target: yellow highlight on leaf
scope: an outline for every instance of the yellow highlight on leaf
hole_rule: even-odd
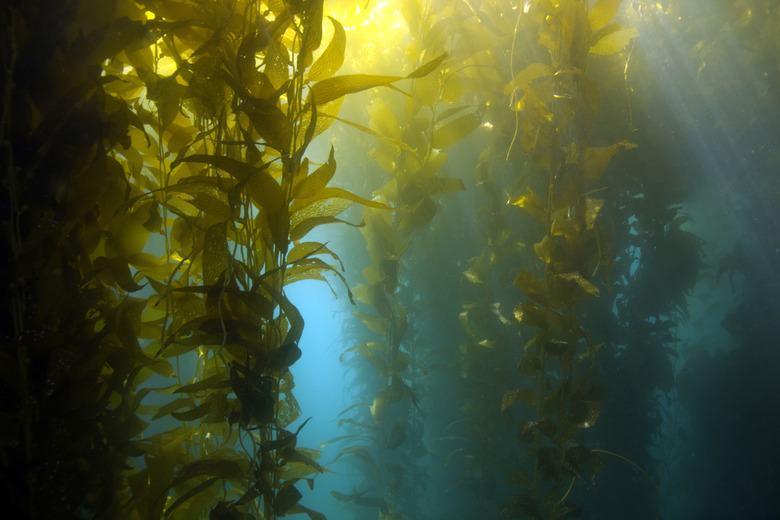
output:
[[[593,296],[598,297],[600,292],[598,288],[590,282],[577,272],[572,272],[570,273],[564,273],[556,275],[558,278],[574,282],[584,291],[589,294]]]
[[[532,216],[541,222],[545,222],[547,217],[546,209],[542,201],[530,188],[527,188],[522,195],[508,201],[512,204],[522,208],[529,212]]]

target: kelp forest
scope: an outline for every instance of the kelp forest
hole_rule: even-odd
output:
[[[779,261],[780,249],[780,4],[769,0],[9,0],[0,5],[2,75],[0,220],[3,232],[0,373],[0,485],[6,518],[53,519],[363,520],[780,519],[780,425]]]

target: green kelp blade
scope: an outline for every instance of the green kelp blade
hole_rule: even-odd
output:
[[[406,438],[406,430],[407,422],[400,416],[393,425],[385,443],[385,447],[390,450],[397,448],[405,442]]]
[[[328,16],[334,27],[334,33],[332,38],[322,55],[313,63],[309,70],[308,75],[309,80],[314,81],[322,81],[332,76],[340,68],[343,63],[346,44],[346,36],[345,31],[341,23],[333,17]]]
[[[366,406],[366,407],[371,406],[372,402],[368,401],[360,401],[362,402],[355,403],[347,407],[343,411],[338,414],[339,417],[343,415],[349,411],[355,408]],[[346,438],[350,436],[344,436],[342,437],[338,437],[329,441],[327,441],[325,445],[334,442],[343,438]],[[357,345],[359,346],[354,347],[349,350],[353,350],[361,345]],[[323,445],[319,447],[323,447]]]
[[[531,405],[536,405],[536,392],[532,389],[526,388],[509,391],[505,393],[501,401],[501,411],[504,411],[514,404],[518,399]]]
[[[460,105],[448,109],[436,115],[435,120],[436,123],[440,123],[465,110],[472,109],[475,107],[472,105]]]
[[[321,259],[316,257],[312,257],[299,260],[289,263],[285,273],[285,285],[301,280],[308,279],[314,279],[328,282],[324,275],[325,273],[330,272],[341,277],[341,274],[336,267],[327,263]]]
[[[597,0],[590,10],[588,14],[589,23],[591,31],[597,31],[608,24],[613,18],[620,6],[623,0]]]
[[[525,192],[521,195],[509,201],[512,204],[522,208],[529,212],[534,218],[543,223],[547,221],[547,208],[543,202],[530,188],[526,188]]]
[[[414,152],[414,149],[405,143],[399,140],[375,131],[369,128],[354,122],[334,116],[326,116],[355,128],[378,139],[384,140],[406,150]]]
[[[298,343],[302,334],[304,326],[304,320],[297,308],[285,295],[263,281],[258,279],[257,284],[270,294],[281,307],[288,322],[290,327],[285,337],[285,342],[293,342]]]
[[[410,74],[406,76],[406,79],[410,79],[419,78],[423,77],[429,74],[438,68],[444,60],[448,57],[448,53],[444,52],[439,56],[424,64]]]
[[[301,357],[302,353],[296,342],[291,342],[283,345],[271,353],[268,363],[268,367],[275,370],[285,370],[294,364]]]
[[[378,283],[372,285],[358,284],[356,285],[353,292],[358,301],[372,306],[379,316],[386,319],[390,318],[392,314],[392,307],[382,284]]]
[[[341,188],[335,187],[325,187],[320,190],[314,200],[326,199],[329,198],[338,198],[347,200],[358,203],[364,206],[380,209],[393,210],[392,207],[377,201],[366,199]]]
[[[377,471],[377,465],[372,451],[369,447],[360,445],[352,445],[340,450],[338,454],[331,460],[330,464],[332,464],[346,456],[355,456],[362,460],[368,467],[370,471]],[[336,495],[332,495],[340,500]],[[332,494],[336,492],[331,492]]]
[[[296,241],[301,239],[310,231],[314,228],[321,225],[338,223],[354,227],[362,227],[366,224],[363,222],[356,224],[331,216],[324,216],[320,217],[316,217],[308,218],[300,223],[290,230],[290,240]]]
[[[263,169],[255,171],[247,180],[244,189],[254,203],[266,209],[269,214],[278,214],[286,205],[286,198],[283,190],[276,180],[267,172]]]
[[[352,501],[354,497],[350,495],[348,495],[335,491],[330,491],[330,493],[333,497],[342,502],[350,502]]]
[[[180,469],[175,477],[170,484],[171,489],[189,480],[198,476],[209,476],[221,479],[234,478],[239,478],[245,475],[249,469],[249,462],[231,450],[221,450],[206,457],[187,464]]]
[[[516,74],[514,79],[504,87],[503,91],[505,95],[509,95],[515,90],[522,90],[525,92],[531,90],[530,84],[540,78],[552,76],[554,72],[551,66],[545,63],[532,63]]]
[[[204,235],[204,242],[202,260],[202,273],[204,284],[210,286],[214,285],[217,281],[222,279],[229,266],[230,252],[228,247],[226,223],[223,221],[210,226],[206,231]]]
[[[373,314],[363,311],[356,311],[352,314],[364,323],[369,330],[381,335],[386,334],[389,329],[389,321]],[[360,353],[365,355],[362,349]]]
[[[270,163],[266,163],[258,167],[232,158],[222,156],[203,154],[194,154],[177,160],[170,166],[172,170],[179,162],[197,162],[209,164],[229,174],[236,179],[244,183],[244,189],[255,204],[264,208],[270,213],[277,213],[285,204],[285,198],[283,190],[279,184],[266,170]]]
[[[184,157],[178,158],[171,163],[171,171],[182,162],[196,162],[209,164],[228,173],[232,176],[240,181],[245,180],[258,169],[258,168],[247,163],[224,156],[201,154],[194,154]],[[267,167],[267,165],[263,165],[261,168]]]
[[[622,28],[616,24],[612,24],[599,32],[598,39],[592,42],[590,49],[590,53],[596,55],[611,55],[620,52],[634,39],[640,36],[636,27]]]
[[[319,242],[298,242],[289,252],[287,256],[287,261],[289,265],[299,260],[307,258],[316,255],[329,255],[338,262],[342,271],[344,271],[344,266],[339,256],[324,244]]]
[[[295,149],[292,156],[293,158],[293,164],[300,164],[308,146],[317,132],[318,127],[317,122],[318,117],[316,104],[309,105],[311,115],[309,124],[304,135],[297,134],[296,137]]]
[[[538,258],[548,264],[556,260],[560,259],[561,247],[556,248],[555,246],[560,243],[555,241],[551,235],[545,235],[540,242],[534,244],[533,248],[535,253]],[[556,253],[558,253],[557,257],[553,258]]]
[[[311,86],[310,96],[313,97],[317,104],[323,104],[349,94],[358,92],[379,86],[386,86],[394,82],[405,78],[398,76],[372,75],[362,74],[351,74],[349,75],[335,76],[318,82]]]
[[[336,218],[337,215],[347,210],[353,203],[346,199],[338,197],[332,197],[325,199],[315,199],[301,207],[297,210],[292,212],[290,218],[290,230],[289,232],[290,240],[295,241],[301,240],[310,231],[315,227],[325,224],[334,223],[342,223],[353,226],[361,227],[362,224],[352,224],[346,221]]]
[[[387,368],[387,362],[385,358],[385,348],[384,344],[373,341],[367,341],[353,347],[342,354],[342,356],[348,352],[357,350],[363,358],[376,368],[383,377],[387,377],[388,373]],[[372,314],[364,313],[360,315],[356,315],[357,318],[363,320],[364,318],[372,321],[382,319]],[[384,331],[388,324],[385,319],[378,323],[381,323]],[[367,327],[369,325],[364,321]]]
[[[174,510],[194,496],[206,490],[213,484],[219,480],[219,478],[210,478],[191,489],[180,497],[167,509],[165,511],[163,518],[167,518]]]
[[[555,277],[564,280],[571,282],[575,282],[579,287],[582,290],[586,293],[592,296],[598,297],[600,292],[598,288],[577,272],[572,272],[570,273],[563,273],[555,275]]]
[[[319,167],[319,168],[297,183],[295,185],[293,189],[293,198],[298,199],[305,199],[315,197],[321,190],[325,188],[332,178],[335,173],[337,165],[334,156],[334,149],[332,145],[327,162]]]
[[[326,273],[330,273],[341,280],[351,303],[355,305],[353,295],[343,274],[335,266],[328,264],[319,258],[314,257],[298,261],[292,264],[287,268],[286,275],[285,285],[297,281],[306,279],[323,281],[327,284],[335,298],[337,295],[330,282],[325,276]]]
[[[140,290],[145,286],[139,285],[135,282],[126,257],[121,257],[107,258],[102,256],[95,259],[93,266],[97,275],[106,283],[114,282],[127,292],[135,292]]]
[[[589,428],[593,426],[599,418],[601,411],[601,402],[596,400],[573,400],[567,415],[567,419],[581,428]]]
[[[247,114],[255,130],[265,141],[267,145],[277,150],[285,155],[290,152],[292,132],[292,127],[285,113],[277,106],[275,102],[267,99],[260,98],[258,99],[249,99],[243,102],[239,107],[240,110]]]
[[[334,217],[345,211],[352,205],[352,201],[338,197],[320,198],[321,197],[306,199],[302,201],[296,200],[290,209],[290,227],[292,231],[303,222],[311,218],[324,217]]]
[[[316,462],[315,458],[320,458],[321,454],[318,450],[303,448],[297,448],[291,445],[287,445],[282,451],[282,455],[285,461],[290,462],[300,462],[312,468],[319,473],[323,473],[327,471],[323,466]]]
[[[514,307],[513,315],[518,322],[534,327],[547,327],[548,319],[553,315],[557,316],[557,314],[551,311],[549,311],[530,302],[524,302]]]
[[[299,418],[302,412],[295,396],[290,392],[285,392],[283,398],[277,402],[277,424],[281,427],[286,427]]]
[[[528,271],[522,270],[515,276],[514,285],[524,291],[528,297],[543,306],[546,306],[550,304],[548,293],[548,288],[546,283],[536,277]]]
[[[215,389],[226,388],[230,386],[229,378],[222,374],[216,374],[203,380],[182,386],[174,390],[172,393],[193,393],[208,389]]]
[[[381,98],[375,98],[370,104],[365,107],[370,117],[369,123],[371,128],[380,134],[399,140],[402,138],[402,131],[401,126],[395,114]]]
[[[281,469],[279,476],[281,480],[286,482],[295,481],[302,479],[305,479],[309,476],[314,474],[321,473],[315,468],[302,462],[294,461],[296,462],[286,462],[284,466]]]
[[[434,129],[431,147],[435,149],[442,149],[450,147],[465,137],[482,124],[482,110],[460,117]]]
[[[597,199],[589,197],[584,198],[586,202],[585,213],[585,221],[587,230],[592,230],[596,224],[596,220],[605,202],[605,199]]]
[[[216,177],[208,177],[201,175],[185,177],[179,179],[177,183],[168,187],[167,191],[186,193],[193,198],[187,202],[208,214],[214,215],[218,219],[225,220],[230,217],[230,211],[228,199],[228,191],[236,182],[235,180]]]
[[[388,86],[397,81],[404,79],[411,79],[423,77],[435,70],[447,56],[446,52],[423,65],[405,77],[400,76],[380,75],[354,74],[331,77],[318,82],[311,86],[310,95],[318,105],[326,103],[349,94],[380,86]]]
[[[156,412],[152,419],[153,420],[159,419],[159,418],[169,414],[174,411],[178,410],[187,406],[194,406],[195,403],[189,398],[180,398],[174,400],[159,407]]]
[[[282,516],[296,504],[300,501],[302,495],[293,484],[286,484],[278,491],[273,501],[273,511],[275,515]]]
[[[311,65],[313,52],[320,47],[322,38],[322,28],[323,6],[324,0],[308,0],[299,4],[301,10],[302,28],[303,33],[302,42],[302,48],[298,54],[297,61],[297,65],[300,70]],[[295,1],[290,5],[296,5]]]
[[[623,140],[608,146],[600,147],[587,147],[585,157],[585,168],[584,179],[587,185],[592,185],[598,182],[602,176],[614,155],[621,150],[632,150],[638,147],[636,144],[632,143],[627,140]]]
[[[180,412],[171,412],[171,416],[176,419],[180,421],[193,421],[200,418],[204,416],[208,413],[211,406],[210,400],[207,399],[205,402],[199,405],[194,408]]]

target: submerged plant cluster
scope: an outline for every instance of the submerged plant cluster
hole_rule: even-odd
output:
[[[2,219],[5,236],[0,364],[0,482],[7,514],[16,518],[273,519],[296,514],[320,520],[326,515],[306,505],[304,494],[330,466],[348,467],[356,479],[351,489],[328,489],[344,515],[385,520],[436,518],[577,518],[591,510],[614,516],[623,504],[597,492],[621,479],[604,470],[614,460],[643,478],[625,485],[641,508],[631,518],[656,518],[661,512],[656,476],[663,465],[647,451],[664,424],[659,395],[671,395],[675,382],[675,327],[686,318],[686,299],[702,271],[702,241],[686,229],[676,185],[656,162],[659,136],[635,130],[627,71],[637,37],[636,19],[659,20],[672,8],[640,0],[410,1],[344,6],[342,19],[322,0],[12,0],[2,7]],[[291,367],[306,353],[301,341],[305,320],[286,293],[291,283],[317,280],[348,296],[353,316],[342,357],[358,399],[340,414],[337,459],[326,465],[317,449],[298,444],[311,413],[298,405]],[[345,252],[308,234],[326,223],[358,228],[360,243],[345,248],[350,257],[366,257],[359,275],[344,270]],[[387,8],[400,15],[392,31],[399,48],[381,52],[360,31]],[[341,159],[367,169],[351,191],[333,184]],[[354,98],[367,115],[341,114]],[[340,130],[350,131],[361,146],[343,145]]]

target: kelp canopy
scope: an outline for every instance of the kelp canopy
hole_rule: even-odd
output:
[[[678,447],[686,429],[677,423],[677,359],[691,294],[705,269],[703,244],[683,210],[690,187],[664,159],[667,137],[638,106],[649,95],[628,78],[634,67],[649,76],[654,62],[642,50],[642,38],[658,39],[668,20],[689,20],[675,2],[603,0],[413,0],[351,3],[316,0],[12,0],[2,5],[2,222],[4,227],[0,423],[3,505],[12,518],[271,519],[294,515],[323,520],[320,494],[338,502],[337,515],[366,519],[657,517],[682,509],[663,503],[658,482],[673,483],[664,442]],[[344,410],[301,410],[291,369],[307,352],[304,317],[289,296],[290,285],[305,280],[327,284],[346,301],[342,355],[353,399]],[[775,35],[780,11],[760,1],[722,0],[718,8],[736,18],[747,49],[763,49],[750,34]],[[298,442],[314,413],[330,413],[344,433],[315,449]],[[716,63],[713,39],[689,42],[705,80]],[[719,265],[718,277],[751,271],[737,249]],[[337,469],[351,474],[331,490],[316,486],[317,476]],[[736,337],[751,311],[740,303],[728,328]],[[354,231],[344,243],[316,238],[337,227]],[[342,380],[341,374],[295,372],[298,377]],[[750,490],[755,504],[764,504],[769,492],[760,486]],[[706,393],[706,384],[687,384],[693,400]],[[707,414],[688,402],[691,416],[704,422]],[[759,27],[757,12],[775,16]],[[335,460],[320,460],[326,447]]]

